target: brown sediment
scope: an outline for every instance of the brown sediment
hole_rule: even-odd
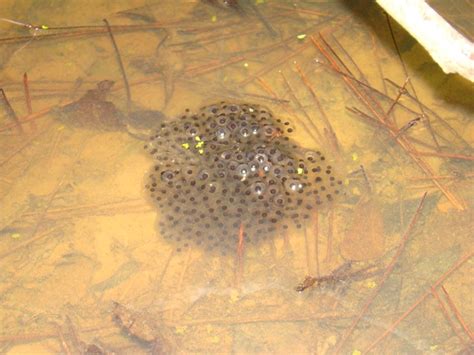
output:
[[[351,224],[345,234],[342,242],[340,246],[341,255],[347,260],[363,261],[380,258],[385,253],[384,231],[383,216],[381,206],[378,202],[375,197],[362,197],[354,208]]]

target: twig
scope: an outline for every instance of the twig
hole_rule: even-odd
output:
[[[466,262],[474,255],[474,252],[471,252],[461,258],[447,271],[421,296],[407,309],[408,310],[394,322],[371,344],[367,348],[363,350],[363,353],[366,353],[372,350],[384,339],[395,330],[400,323],[407,317],[432,293],[432,289],[436,289],[440,285],[455,271]]]
[[[50,235],[57,230],[58,230],[64,226],[62,225],[60,226],[56,226],[45,231],[37,235],[30,238],[24,242],[10,249],[4,253],[0,255],[0,260],[2,260],[6,257],[12,254],[13,254],[19,250],[22,249],[39,240]]]
[[[461,315],[461,314],[455,305],[444,286],[445,285],[441,285],[441,289],[442,289],[445,295],[449,305],[455,316],[470,339],[472,342],[474,339],[474,337],[472,332],[469,328],[469,327]]]
[[[25,72],[23,76],[23,85],[26,105],[28,114],[30,115],[33,113],[32,106],[31,98],[30,94],[28,76],[26,72]],[[33,120],[30,124],[31,129],[34,131],[37,129],[36,124]]]
[[[319,252],[319,214],[316,210],[313,217],[314,228],[315,248],[316,268],[316,275],[319,279],[320,275],[320,271]]]
[[[189,248],[187,250],[185,262],[181,271],[179,279],[177,284],[178,292],[181,291],[183,284],[184,278],[187,270],[189,266],[191,261],[192,250],[193,249]]]
[[[19,133],[22,134],[24,133],[21,123],[11,105],[7,98],[7,97],[3,89],[0,88],[0,96],[4,104],[6,113],[9,118],[13,121]]]
[[[334,214],[335,216],[334,210],[334,206],[330,206],[332,207],[329,209],[328,218],[328,229],[327,242],[327,246],[326,257],[324,261],[326,263],[330,263],[332,258],[332,248],[334,233]]]
[[[395,137],[397,133],[397,130],[395,126],[387,121],[383,112],[378,104],[374,101],[376,107],[370,104],[368,96],[357,87],[354,84],[348,77],[344,76],[343,78],[353,92],[371,112],[380,124],[386,125],[391,136]],[[399,136],[395,141],[399,144],[426,175],[431,176],[435,175],[432,169],[419,155],[417,151],[405,137]],[[452,193],[447,187],[443,185],[437,180],[432,180],[439,189],[458,210],[465,210],[465,202]],[[334,68],[340,71],[339,67],[335,61],[319,43],[311,36],[312,42],[331,63]]]
[[[297,97],[289,82],[283,72],[284,71],[279,71],[289,92],[293,100],[297,105],[299,110],[303,113],[306,118],[309,125],[311,125],[311,130],[304,121],[299,121],[302,123],[303,127],[308,134],[310,134],[314,141],[320,145],[324,143],[324,139],[319,129],[314,122],[314,121],[305,109]],[[316,135],[311,132],[315,131]]]
[[[424,156],[431,156],[438,157],[449,158],[465,160],[470,160],[470,161],[474,160],[474,156],[471,156],[459,154],[450,153],[432,152],[418,152],[419,155]]]
[[[126,92],[127,100],[127,110],[129,114],[131,110],[131,100],[132,102],[130,88],[127,77],[123,62],[117,45],[113,35],[112,30],[107,20],[108,19],[102,19],[105,24],[116,55],[116,58],[119,65]]]
[[[1,161],[0,162],[0,167],[1,167],[7,163],[19,153],[31,145],[34,140],[47,131],[47,129],[44,130],[40,132],[39,132],[33,136],[28,137],[28,139],[19,147],[10,153],[6,158]]]
[[[218,62],[214,65],[212,64],[210,65],[206,64],[200,67],[197,67],[191,68],[185,71],[186,75],[192,78],[198,75],[206,74],[222,68],[231,64],[237,63],[245,60],[245,57],[239,56],[235,57],[234,57],[222,62]]]
[[[237,248],[236,266],[235,281],[236,287],[239,287],[240,285],[243,273],[243,266],[244,244],[244,228],[243,223],[241,223],[239,229]]]
[[[307,268],[307,273],[308,275],[312,273],[311,256],[310,246],[309,246],[307,229],[305,228],[304,227],[304,232],[305,248],[305,252]]]
[[[359,323],[362,318],[364,317],[373,301],[377,296],[396,265],[400,256],[404,250],[409,237],[417,222],[421,213],[427,194],[426,192],[421,199],[417,209],[402,239],[396,252],[392,258],[390,263],[385,270],[379,282],[377,287],[369,298],[365,302],[359,315],[355,319],[342,337],[338,344],[336,348],[335,353],[340,353],[343,347]]]
[[[309,42],[304,44],[300,47],[289,54],[286,54],[274,61],[270,63],[252,75],[250,75],[238,85],[244,86],[255,80],[255,79],[264,75],[272,70],[288,61],[290,59],[298,55],[302,52],[309,47]]]
[[[431,292],[434,298],[437,300],[441,310],[444,316],[453,330],[457,337],[464,343],[465,343],[464,337],[462,335],[458,329],[455,325],[448,312],[443,302],[435,289],[432,289]]]
[[[406,93],[406,86],[410,80],[409,77],[407,77],[402,87],[400,88],[396,97],[387,111],[386,114],[387,118],[389,116],[395,106],[398,102],[402,95]]]
[[[353,317],[353,315],[337,312],[329,312],[325,313],[318,313],[301,316],[263,316],[258,316],[246,318],[231,317],[221,318],[195,319],[187,320],[181,320],[177,322],[170,323],[169,325],[179,326],[186,325],[191,326],[205,324],[214,324],[233,325],[242,324],[284,322],[304,322],[322,319],[349,319]]]
[[[353,59],[352,57],[340,43],[334,35],[330,34],[331,37],[334,43],[336,43],[336,44],[343,53],[349,60],[359,73],[361,79],[360,80],[365,83],[368,84],[368,80],[366,78],[364,74],[360,68],[357,64]],[[343,62],[340,59],[341,63]]]
[[[252,9],[259,20],[264,26],[268,31],[272,37],[276,37],[279,35],[278,34],[273,28],[271,25],[256,6],[254,5],[253,0],[247,0],[247,2]]]
[[[60,326],[58,324],[57,329],[57,333],[62,351],[63,352],[67,355],[71,355],[71,352],[68,345],[65,340],[64,335]]]
[[[299,65],[295,63],[295,66],[303,82],[311,94],[312,98],[315,103],[318,110],[320,112],[326,127],[329,132],[329,141],[334,151],[339,152],[339,145],[337,137],[327,116],[321,105],[316,93],[308,79]]]
[[[470,144],[452,127],[438,114],[420,101],[417,102],[415,97],[408,92],[405,93],[406,97],[412,100],[416,103],[421,106],[441,123],[446,129],[466,147],[470,147]],[[386,82],[398,89],[402,88],[393,81],[387,78],[384,78],[384,82]],[[398,105],[407,109],[407,107],[399,103]],[[411,112],[417,114],[417,113],[411,110]]]
[[[426,115],[422,105],[420,103],[414,86],[411,80],[409,82],[410,86],[415,98],[415,100],[418,104],[423,118],[425,118],[423,121],[428,129],[435,144],[439,151],[440,147],[433,130],[428,116]],[[392,40],[394,45],[399,59],[406,77],[409,77],[407,69],[396,40],[389,16],[386,12],[385,14],[386,18]]]

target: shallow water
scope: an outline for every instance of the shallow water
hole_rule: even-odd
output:
[[[472,84],[457,76],[446,76],[411,37],[392,22],[394,33],[410,82],[394,47],[385,17],[378,7],[365,1],[242,1],[239,8],[226,7],[215,1],[2,1],[0,17],[35,25],[28,27],[0,20],[0,83],[11,107],[0,97],[0,353],[75,353],[99,351],[110,353],[367,353],[469,353],[472,336],[474,306],[472,299],[472,193],[474,125],[472,118]],[[208,194],[194,190],[186,201],[173,204],[204,213],[209,225],[215,216],[223,226],[208,226],[226,246],[226,253],[216,253],[195,240],[210,237],[206,225],[198,221],[191,248],[177,248],[176,239],[186,238],[186,216],[151,201],[148,175],[155,165],[165,164],[163,153],[153,159],[143,147],[161,125],[172,127],[184,112],[222,101],[263,106],[292,127],[290,155],[310,151],[323,153],[343,187],[335,200],[320,206],[308,196],[303,202],[312,207],[310,217],[292,224],[290,213],[269,203],[267,220],[256,201],[248,199],[230,215],[213,210],[216,202],[188,206]],[[192,151],[170,144],[163,150],[180,174],[186,153],[197,167],[211,143],[201,136]],[[172,239],[160,234],[159,221],[170,216],[178,219]],[[108,19],[128,80],[127,88],[104,18]],[[265,223],[279,217],[272,229],[258,234],[251,223]],[[232,182],[234,200],[239,198],[238,187],[248,181],[246,177]],[[305,175],[305,166],[293,171],[296,180]],[[254,176],[266,180],[264,171]]]

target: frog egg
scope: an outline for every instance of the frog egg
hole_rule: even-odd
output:
[[[267,162],[268,160],[268,158],[266,154],[262,153],[258,153],[256,154],[254,159],[257,163],[262,164]]]
[[[308,150],[310,151],[306,151],[304,155],[306,160],[310,161],[311,162],[316,162],[320,156],[322,154],[319,152],[315,152],[317,151]]]
[[[243,162],[247,159],[246,158],[245,154],[239,151],[238,151],[233,154],[233,160],[235,160],[239,162]]]
[[[198,136],[199,132],[198,128],[193,126],[192,126],[186,129],[186,135],[190,137],[193,137]]]
[[[227,125],[227,127],[231,132],[236,130],[238,128],[238,124],[236,122],[232,121]]]
[[[270,173],[272,169],[272,164],[268,162],[263,162],[265,163],[260,164],[260,170],[264,172],[266,174]]]
[[[285,205],[286,200],[284,195],[280,194],[279,194],[274,197],[273,196],[272,202],[276,205],[281,207]]]
[[[284,184],[287,191],[291,193],[298,192],[302,192],[303,190],[303,183],[296,179],[287,179]]]
[[[204,169],[202,170],[198,173],[197,178],[200,180],[205,180],[209,178],[210,174],[208,170]]]
[[[250,126],[250,130],[252,134],[253,135],[257,135],[259,133],[260,129],[260,128],[257,124],[253,124]]]
[[[278,132],[275,126],[267,125],[263,127],[263,132],[266,137],[270,137],[274,136]]]
[[[172,182],[176,175],[173,171],[169,170],[168,170],[161,172],[161,180],[165,182]]]
[[[229,120],[227,116],[223,115],[219,115],[216,119],[216,123],[220,126],[226,126],[229,122]]]
[[[246,153],[246,157],[247,161],[251,161],[255,159],[255,157],[256,153],[252,151],[247,151]]]
[[[220,191],[221,191],[221,185],[216,181],[211,181],[213,182],[209,182],[206,187],[208,192],[215,195]]]
[[[250,186],[250,190],[251,194],[259,196],[263,195],[267,188],[267,187],[265,183],[261,181],[256,181]]]
[[[239,106],[241,105],[234,104],[230,104],[229,106],[228,104],[227,110],[232,113],[235,113],[242,110],[243,109]]]
[[[235,161],[231,160],[232,161],[229,161],[227,165],[227,169],[230,171],[235,171],[239,165],[239,163]]]
[[[231,159],[233,154],[232,155],[232,151],[225,151],[220,154],[220,159],[223,160],[229,160]]]
[[[200,109],[200,112],[208,114],[217,114],[218,110],[219,110],[219,106],[217,105],[208,105],[210,106],[206,106]]]
[[[252,132],[251,131],[248,127],[242,127],[239,132],[241,136],[245,138],[250,136]]]
[[[279,165],[273,165],[271,171],[272,175],[274,175],[276,177],[283,177],[285,174],[284,169]]]
[[[259,163],[256,162],[256,161],[252,161],[248,163],[249,167],[249,168],[252,173],[254,173],[258,172],[259,168]]]
[[[228,129],[224,127],[220,127],[216,132],[216,137],[219,141],[223,141],[228,139],[230,135],[230,133]]]
[[[250,168],[249,167],[247,164],[239,164],[236,169],[237,173],[240,177],[244,179],[248,176],[250,172]]]
[[[220,179],[224,179],[227,175],[227,171],[224,169],[220,169],[216,171],[215,176]]]

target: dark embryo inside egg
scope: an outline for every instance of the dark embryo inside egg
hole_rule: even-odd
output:
[[[257,104],[221,102],[203,107],[193,114],[187,109],[177,120],[162,124],[145,147],[154,160],[154,165],[148,176],[146,187],[153,202],[160,210],[159,232],[166,239],[175,243],[178,251],[191,247],[199,246],[208,250],[217,250],[221,253],[236,249],[241,229],[246,243],[255,243],[275,236],[277,230],[285,230],[291,225],[301,228],[312,215],[312,211],[333,200],[340,193],[342,182],[333,175],[333,168],[321,152],[304,149],[287,137],[293,130],[289,122],[277,118],[266,108]]]

